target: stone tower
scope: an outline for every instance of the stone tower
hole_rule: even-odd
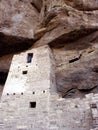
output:
[[[49,121],[48,117],[49,111],[49,102],[50,94],[54,94],[56,91],[55,83],[54,66],[54,62],[53,57],[51,51],[48,46],[43,46],[45,47],[40,47],[36,49],[32,49],[28,51],[15,55],[13,58],[9,73],[4,89],[2,96],[1,103],[2,101],[2,107],[4,102],[8,102],[5,104],[5,108],[8,115],[6,116],[5,116],[7,121],[6,122],[3,114],[2,116],[4,124],[0,130],[2,129],[7,130],[5,129],[16,130],[35,130],[39,129],[39,130],[43,129],[47,130],[49,126]]]
[[[14,94],[19,94],[23,93],[30,94],[35,93],[37,94],[42,92],[43,93],[55,92],[55,83],[54,66],[54,62],[53,57],[51,51],[48,47],[49,46],[44,46],[39,48],[30,50],[14,56],[12,62],[8,77],[4,88],[3,95],[9,94],[7,95]]]

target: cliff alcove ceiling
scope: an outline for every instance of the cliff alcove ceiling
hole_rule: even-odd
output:
[[[3,64],[0,62],[0,68],[2,70],[6,69],[3,67],[4,62],[7,66],[8,70],[10,65],[12,55],[20,52],[32,47],[32,48],[42,46],[48,44],[51,48],[53,52],[56,63],[56,72],[57,87],[58,91],[64,98],[71,97],[83,97],[85,94],[93,92],[95,93],[98,92],[98,74],[97,70],[98,62],[98,8],[98,1],[94,0],[80,0],[13,0],[2,0],[0,3],[0,61],[3,60]]]

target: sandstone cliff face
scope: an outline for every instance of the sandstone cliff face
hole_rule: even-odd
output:
[[[59,93],[65,98],[70,97],[74,97],[79,96],[83,97],[87,93],[94,92],[98,92],[98,57],[97,59],[98,51],[98,1],[94,0],[80,0],[17,0],[2,0],[0,3],[0,57],[1,55],[0,61],[2,61],[2,55],[3,57],[3,61],[0,66],[1,71],[6,68],[8,71],[10,64],[11,60],[10,56],[7,57],[7,61],[5,55],[10,54],[16,53],[22,51],[31,47],[36,47],[44,45],[49,44],[49,45],[53,51],[56,63],[56,72],[57,88]],[[4,69],[4,64],[8,65]]]

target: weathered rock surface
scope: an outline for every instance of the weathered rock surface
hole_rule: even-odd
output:
[[[36,30],[35,37],[36,39],[40,39],[35,43],[35,47],[38,46],[42,45],[49,44],[52,46],[63,46],[61,45],[67,43],[65,42],[76,40],[76,39],[81,37],[82,36],[87,35],[97,30],[98,30],[98,10],[87,11],[78,10],[78,9],[71,6],[68,3],[68,6],[64,0],[55,1],[57,0],[53,1],[49,0],[51,1],[46,1],[45,5],[44,6],[46,5],[46,9],[45,14],[44,14],[42,19],[43,19],[40,25],[38,30]],[[89,7],[89,3],[87,3],[88,5]],[[40,37],[39,35],[40,32]]]
[[[23,1],[23,0],[16,1],[18,0],[11,1],[13,0],[2,0],[0,3],[0,55],[3,55],[7,53],[11,53],[21,50],[19,51],[26,49],[32,45],[33,43],[34,34],[34,30],[36,27],[38,23],[39,19],[39,13],[33,6],[30,0],[29,1],[27,0]]]
[[[56,62],[56,73],[57,87],[59,91],[63,97],[71,97],[82,96],[87,93],[92,92],[98,92],[98,68],[97,70],[98,62],[98,23],[98,1],[94,0],[55,0],[18,0],[20,1],[14,0],[2,0],[0,3],[0,56],[4,56],[4,55],[18,52],[30,48],[31,46],[34,47],[43,46],[41,45],[49,44],[53,51]],[[10,65],[11,59],[8,55],[8,61],[5,57],[2,63],[2,58],[0,58],[0,67],[1,71],[7,68],[7,71]],[[8,66],[4,67],[5,62]]]
[[[74,42],[66,44],[65,46],[59,49],[54,49],[54,53],[56,61],[57,66],[56,73],[57,78],[58,90],[63,96],[64,97],[69,97],[74,96],[72,97],[79,96],[84,96],[82,95],[91,92],[97,92],[98,90],[98,53],[98,36],[97,38],[98,32],[97,32],[95,33],[94,33],[89,36],[84,37]]]
[[[38,23],[39,19],[38,20],[39,15],[38,11],[33,7],[31,1],[29,0],[18,0],[20,1],[14,0],[15,1],[9,0],[2,0],[0,3],[0,8],[1,6],[0,11],[0,32],[13,36],[29,38],[33,38],[34,30]]]
[[[82,10],[90,11],[94,10],[98,10],[98,1],[94,0],[88,0],[90,1],[86,0],[85,1],[83,0],[65,0],[66,3],[71,6],[77,9]]]

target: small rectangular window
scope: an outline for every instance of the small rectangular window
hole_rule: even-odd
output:
[[[36,102],[30,102],[30,108],[36,108]]]
[[[23,75],[27,74],[27,71],[23,71],[22,73]]]
[[[33,54],[34,53],[28,53],[27,58],[27,63],[31,63],[32,62]]]

